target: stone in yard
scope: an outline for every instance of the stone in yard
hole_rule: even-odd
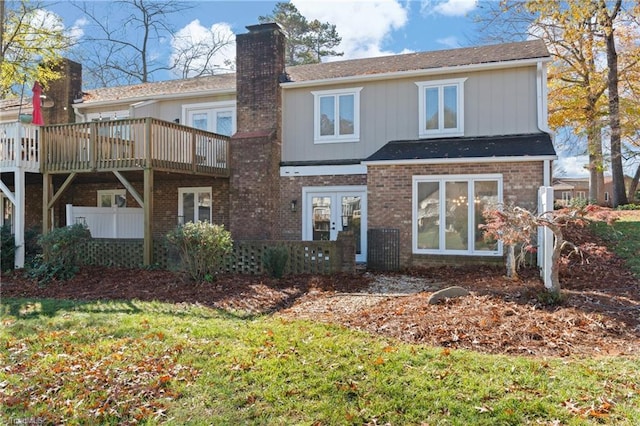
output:
[[[437,291],[431,295],[428,301],[429,304],[435,304],[439,303],[442,299],[457,297],[466,296],[470,294],[466,289],[458,286],[453,286]]]

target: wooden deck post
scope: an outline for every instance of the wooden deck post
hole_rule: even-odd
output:
[[[52,175],[48,173],[43,173],[43,200],[42,204],[43,208],[43,213],[42,234],[45,235],[50,231],[51,227],[51,219],[49,205],[50,199],[52,192],[53,186],[52,179]]]
[[[145,155],[144,178],[144,204],[143,208],[144,226],[143,259],[144,266],[150,266],[153,262],[153,229],[152,225],[153,221],[153,197],[154,177],[152,161],[152,148],[151,119],[147,118],[145,122]]]

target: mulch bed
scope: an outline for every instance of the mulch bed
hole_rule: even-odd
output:
[[[450,348],[466,348],[482,352],[541,356],[596,355],[637,355],[640,351],[640,283],[624,266],[624,262],[612,253],[603,242],[583,228],[576,227],[566,230],[566,238],[579,246],[583,254],[562,257],[561,280],[564,299],[560,305],[545,304],[543,286],[535,269],[524,269],[519,281],[512,281],[503,276],[503,269],[488,267],[461,268],[443,267],[408,271],[394,275],[399,281],[408,275],[467,288],[472,295],[433,305],[426,303],[430,293],[424,292],[402,297],[380,297],[379,303],[363,307],[354,302],[353,309],[340,310],[332,309],[337,297],[351,297],[356,301],[376,277],[372,274],[338,274],[330,276],[295,275],[278,280],[262,276],[240,275],[221,275],[214,283],[194,283],[183,279],[175,273],[157,270],[132,270],[103,267],[85,267],[72,280],[40,286],[19,272],[2,277],[0,292],[1,297],[28,297],[82,300],[154,300],[179,303],[195,303],[222,309],[258,314],[270,313],[289,318],[300,318],[330,322],[414,343],[423,343]],[[321,316],[295,309],[296,304],[311,302],[325,307]]]

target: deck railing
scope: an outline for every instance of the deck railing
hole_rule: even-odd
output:
[[[40,128],[36,126],[16,122],[0,124],[0,168],[7,170],[13,168],[20,168],[26,171],[35,172],[39,172],[39,144]]]
[[[43,172],[47,173],[140,170],[146,168],[152,168],[156,170],[228,176],[228,137],[173,123],[151,118],[134,118],[127,119],[47,126],[42,128],[42,146]]]

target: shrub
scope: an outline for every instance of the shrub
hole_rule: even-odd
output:
[[[619,210],[640,210],[640,204],[628,204],[624,205],[621,205],[616,208]]]
[[[233,244],[230,232],[226,231],[223,225],[216,225],[205,222],[198,221],[179,226],[167,234],[167,241],[178,249],[184,270],[188,273],[191,278],[196,281],[214,281],[216,275],[220,270],[226,258],[231,252]]]
[[[0,229],[0,236],[1,240],[0,245],[1,254],[0,261],[0,270],[3,271],[13,270],[15,265],[15,253],[16,249],[15,240],[15,236],[11,233],[11,229],[9,225],[3,225]]]
[[[282,278],[289,258],[289,249],[283,245],[268,247],[263,254],[263,265],[267,273],[274,278]]]
[[[79,264],[79,257],[81,248],[91,237],[90,232],[86,225],[80,224],[75,224],[67,227],[56,228],[38,238],[38,243],[42,248],[42,254],[35,257],[29,272],[31,276],[37,278],[41,284],[45,284],[54,279],[65,280],[73,278],[78,270]]]

